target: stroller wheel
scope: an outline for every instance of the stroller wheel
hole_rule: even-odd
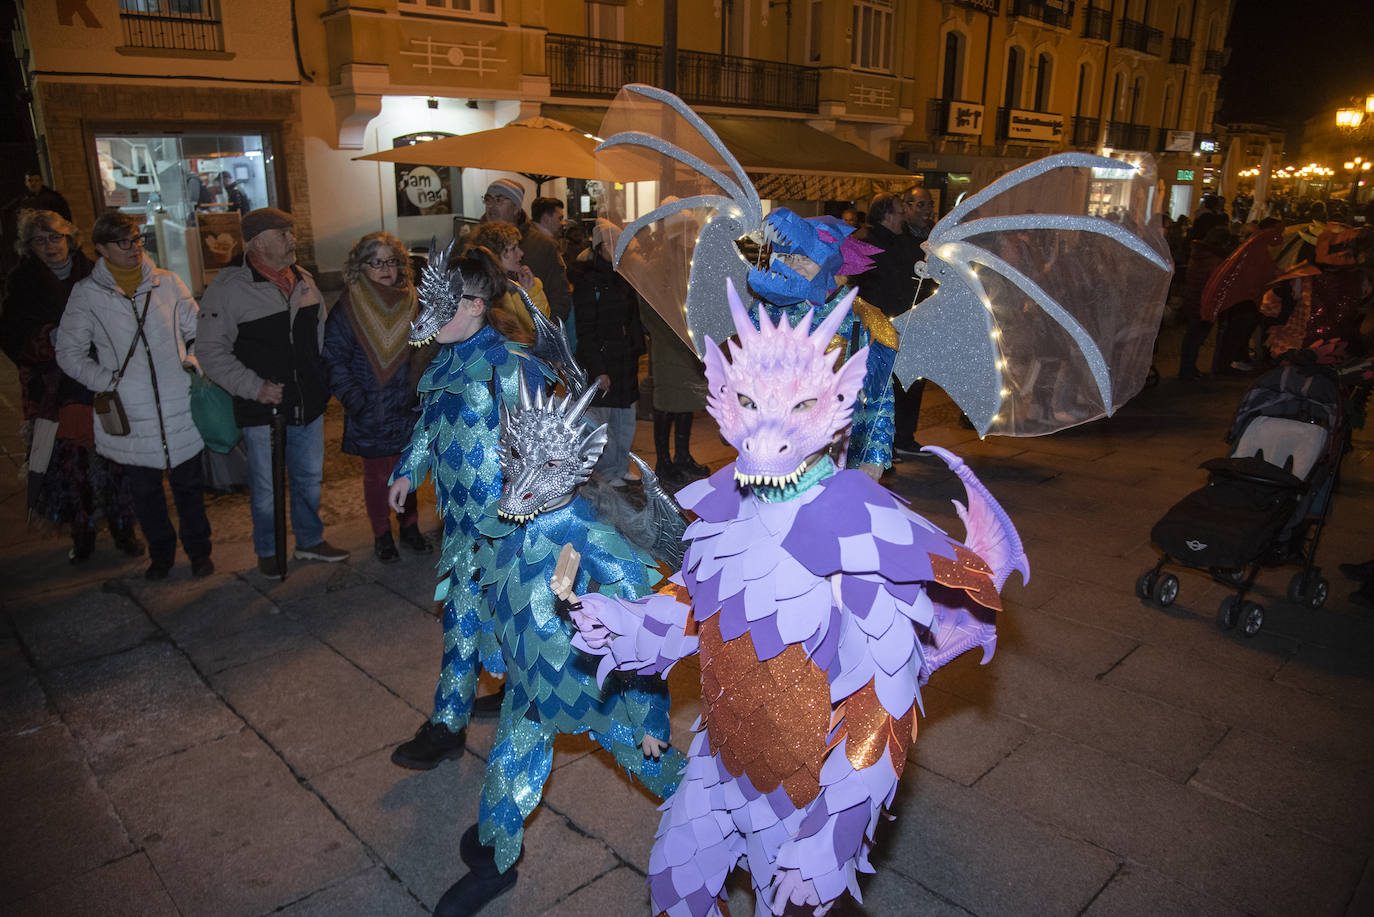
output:
[[[1168,573],[1162,573],[1152,586],[1152,598],[1161,607],[1167,607],[1173,604],[1179,594],[1179,581],[1175,575]]]
[[[1246,570],[1244,566],[1237,568],[1225,568],[1215,567],[1209,568],[1213,576],[1221,582],[1234,586],[1241,584],[1246,579]]]
[[[1304,571],[1297,572],[1290,581],[1288,588],[1288,598],[1293,602],[1305,605],[1313,609],[1319,609],[1324,605],[1329,593],[1329,581],[1314,570],[1310,574]]]
[[[1238,625],[1241,601],[1236,595],[1228,595],[1221,601],[1216,618],[1218,626],[1224,630],[1232,630]]]
[[[1156,577],[1156,572],[1154,568],[1151,568],[1142,573],[1138,579],[1136,585],[1136,592],[1139,598],[1146,600],[1151,600]]]
[[[1248,637],[1254,637],[1261,629],[1263,625],[1264,613],[1263,606],[1251,601],[1241,602],[1239,626],[1243,633]]]

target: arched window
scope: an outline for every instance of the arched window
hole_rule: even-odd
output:
[[[1037,111],[1049,111],[1051,103],[1051,92],[1053,69],[1052,59],[1048,54],[1042,53],[1037,58],[1033,109]]]
[[[1003,107],[1020,109],[1021,105],[1023,78],[1023,72],[1025,64],[1025,52],[1017,46],[1013,46],[1008,49]]]
[[[1123,79],[1122,73],[1117,72],[1113,78],[1113,87],[1112,92],[1111,105],[1108,113],[1109,119],[1114,121],[1119,120]]]
[[[1079,67],[1076,93],[1075,114],[1084,115],[1088,113],[1090,90],[1091,69],[1087,63],[1082,63]]]
[[[1129,115],[1127,121],[1132,124],[1138,123],[1138,117],[1143,118],[1144,76],[1138,76],[1132,84]]]
[[[1170,107],[1173,100],[1174,87],[1172,83],[1166,84],[1160,123],[1161,128],[1169,126],[1169,117]]]
[[[961,32],[951,30],[945,36],[941,92],[941,98],[947,100],[962,98],[963,92],[963,81],[965,38]]]
[[[1208,133],[1211,125],[1211,101],[1208,93],[1204,92],[1200,94],[1195,124],[1195,130],[1200,133]]]

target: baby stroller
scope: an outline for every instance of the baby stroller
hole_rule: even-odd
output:
[[[1209,573],[1213,579],[1235,590],[1222,601],[1217,613],[1218,626],[1227,630],[1238,627],[1248,636],[1255,636],[1263,626],[1264,606],[1245,598],[1262,567],[1300,565],[1288,584],[1288,599],[1315,609],[1325,604],[1330,585],[1314,562],[1319,538],[1333,501],[1341,459],[1348,446],[1349,426],[1342,391],[1335,372],[1312,361],[1282,363],[1262,378],[1244,395],[1226,440],[1234,445],[1229,456],[1203,462],[1209,482],[1171,508],[1152,530],[1151,538],[1164,553],[1158,563],[1138,577],[1137,595],[1161,607],[1172,605],[1179,593],[1179,578],[1163,569],[1171,562]]]

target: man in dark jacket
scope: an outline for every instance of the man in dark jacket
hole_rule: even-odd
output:
[[[274,208],[261,208],[246,215],[241,223],[246,255],[243,265],[222,269],[202,296],[197,333],[197,354],[206,375],[235,397],[235,417],[241,428],[249,460],[254,549],[259,558],[259,572],[270,578],[281,578],[276,566],[271,465],[271,422],[278,412],[286,417],[286,463],[290,486],[290,520],[295,536],[294,558],[341,562],[350,555],[324,541],[319,509],[323,459],[323,413],[330,394],[321,355],[325,320],[322,296],[310,275],[295,264],[295,240],[292,216]]]
[[[882,249],[873,259],[873,268],[849,281],[859,289],[860,296],[890,317],[898,316],[911,308],[918,291],[918,283],[914,275],[914,264],[925,257],[919,243],[908,229],[906,221],[908,206],[902,198],[888,193],[880,193],[873,199],[868,212],[868,225],[860,231],[862,240]],[[894,392],[894,425],[893,464],[900,463],[903,456],[921,456],[915,434],[925,381],[918,380],[905,390],[894,377],[892,381]]]

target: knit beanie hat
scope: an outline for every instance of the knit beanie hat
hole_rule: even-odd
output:
[[[295,222],[290,214],[278,209],[270,207],[265,207],[254,210],[243,216],[241,225],[243,241],[245,245],[258,235],[265,231],[275,229],[291,229]]]
[[[506,178],[494,180],[487,188],[487,195],[500,195],[512,201],[519,208],[523,207],[524,189],[517,181]]]

